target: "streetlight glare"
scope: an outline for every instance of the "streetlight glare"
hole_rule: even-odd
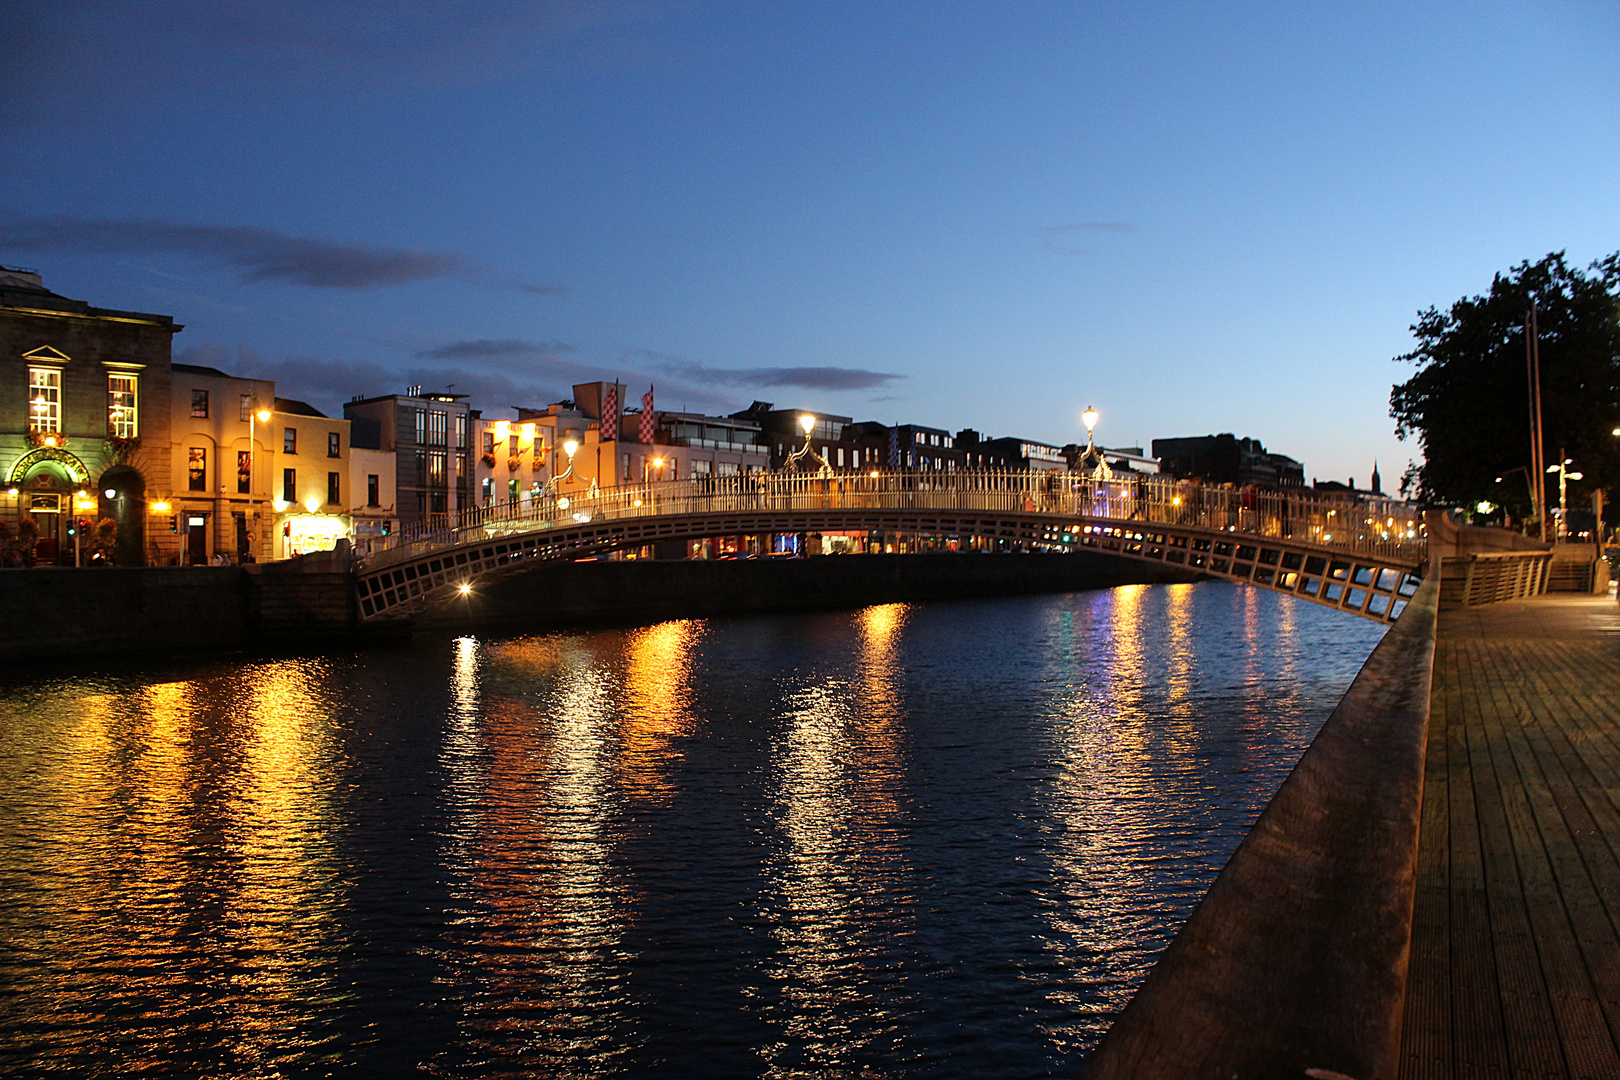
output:
[[[808,414],[804,414],[799,419],[799,425],[808,437],[811,433],[815,424],[815,418]]]
[[[1099,414],[1093,407],[1089,406],[1082,414],[1081,418],[1088,432],[1093,432],[1099,418]]]
[[[256,414],[258,422],[267,422],[272,418],[272,413],[267,409],[261,409]]]
[[[566,455],[571,459],[576,453],[579,448],[579,443],[573,439],[568,439],[563,444],[563,449]]]

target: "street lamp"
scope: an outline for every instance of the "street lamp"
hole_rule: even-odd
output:
[[[261,422],[268,423],[272,416],[271,410],[258,406],[256,401],[254,407],[250,411],[249,419],[250,427],[250,435],[248,455],[248,485],[249,505],[248,518],[256,522],[255,494],[256,480],[256,423]],[[260,527],[254,524],[255,537]]]
[[[1563,456],[1564,450],[1560,447],[1560,462],[1547,468],[1547,473],[1557,473],[1559,477],[1560,507],[1557,531],[1557,536],[1561,541],[1567,534],[1567,483],[1569,479],[1580,480],[1584,478],[1583,472],[1569,470],[1567,466],[1573,463],[1572,459]]]
[[[1091,470],[1093,479],[1106,481],[1112,479],[1112,472],[1105,459],[1095,448],[1094,437],[1094,429],[1100,417],[1095,408],[1089,405],[1080,416],[1088,434],[1088,441],[1086,450],[1079,460],[1084,473],[1086,464],[1095,459],[1096,464]]]

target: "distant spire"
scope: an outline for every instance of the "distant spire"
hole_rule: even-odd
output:
[[[1371,479],[1371,491],[1375,494],[1382,494],[1380,475],[1378,469],[1376,456],[1375,458]]]

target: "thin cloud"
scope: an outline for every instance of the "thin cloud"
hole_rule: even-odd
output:
[[[132,252],[165,252],[192,256],[237,269],[245,280],[294,284],[313,288],[355,290],[397,286],[452,276],[478,278],[484,273],[469,256],[459,252],[353,244],[319,238],[297,237],[262,227],[184,224],[158,220],[124,221],[59,216],[0,225],[0,246],[32,251],[71,250],[102,254]],[[549,287],[521,285],[526,291],[537,292]]]
[[[679,378],[701,384],[742,386],[763,388],[784,387],[832,391],[850,391],[879,388],[906,377],[901,375],[864,369],[827,366],[814,366],[736,369],[707,367],[701,364],[653,353],[643,353],[644,358],[653,360],[657,369]]]
[[[545,342],[534,342],[518,339],[478,339],[458,341],[419,351],[415,354],[420,358],[441,360],[452,359],[472,359],[535,358],[573,350],[572,346],[559,341]]]
[[[1130,223],[1114,221],[1081,221],[1042,227],[1041,231],[1048,234],[1060,234],[1084,232],[1137,233],[1143,231],[1140,227]]]

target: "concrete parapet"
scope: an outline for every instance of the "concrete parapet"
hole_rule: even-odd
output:
[[[1081,1072],[1087,1080],[1334,1076],[1394,1080],[1397,1069],[1411,930],[1439,582],[1431,575],[1367,661],[1348,692]]]

